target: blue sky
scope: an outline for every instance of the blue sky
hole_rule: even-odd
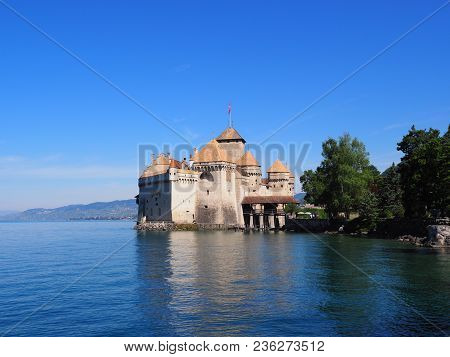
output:
[[[228,102],[232,100],[234,125],[249,143],[258,143],[359,66],[445,2],[441,1],[244,1],[30,1],[4,0],[25,17],[83,60],[185,137],[195,146],[200,146],[222,131],[227,123],[226,110]],[[137,145],[148,143],[156,145],[183,143],[181,139],[58,47],[0,3],[0,210],[58,206],[67,204],[130,198],[136,194],[138,169]],[[395,145],[413,123],[420,128],[432,127],[445,130],[450,117],[450,6],[448,6],[271,139],[281,145],[310,143],[311,147],[302,169],[313,168],[321,161],[321,141],[348,132],[365,142],[373,163],[381,170],[400,158]]]

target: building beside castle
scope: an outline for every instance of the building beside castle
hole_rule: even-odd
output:
[[[285,221],[284,204],[296,202],[294,198],[294,176],[281,161],[276,160],[267,171],[267,177],[263,178],[260,165],[250,151],[245,151],[245,141],[231,125],[217,137],[204,146],[200,151],[194,150],[189,161],[185,160],[179,161],[164,153],[153,159],[151,165],[146,168],[139,179],[139,194],[136,198],[138,205],[138,225],[150,222],[173,222],[177,224],[195,224],[207,228],[218,228],[239,227],[268,229],[282,227]]]

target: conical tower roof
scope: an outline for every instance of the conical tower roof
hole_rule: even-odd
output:
[[[290,172],[286,167],[280,160],[276,160],[272,166],[266,171],[269,173],[290,173]]]
[[[227,156],[226,152],[220,147],[217,141],[213,139],[200,150],[192,159],[196,162],[232,162]]]
[[[246,151],[245,154],[235,163],[239,166],[260,166],[258,162],[250,151]]]

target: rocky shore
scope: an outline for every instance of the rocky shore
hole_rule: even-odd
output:
[[[427,237],[418,237],[410,235],[400,236],[398,240],[414,244],[418,246],[437,247],[450,247],[450,225],[431,225],[427,227]]]
[[[339,221],[332,221],[316,219],[302,220],[296,220],[288,219],[284,230],[289,231],[312,233],[345,234],[360,236],[370,236],[379,238],[394,239],[419,246],[432,247],[450,247],[450,223],[448,219],[435,220],[432,224],[427,224],[432,221],[422,220],[392,220],[380,222],[379,229],[369,232],[360,229],[354,230],[351,222]],[[243,230],[241,227],[235,226],[211,224],[179,224],[169,221],[151,221],[143,223],[139,223],[133,228],[139,231],[197,231],[220,230],[232,230],[236,231]]]
[[[379,221],[375,229],[368,231],[355,221],[316,219],[291,219],[286,221],[286,230],[290,231],[310,233],[345,234],[357,236],[368,236],[389,239],[396,239],[401,241],[419,246],[434,247],[450,247],[450,221],[448,218],[440,219],[411,219],[403,218]]]

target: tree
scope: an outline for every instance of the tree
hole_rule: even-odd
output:
[[[380,212],[379,207],[379,203],[377,195],[373,191],[367,190],[363,197],[358,209],[359,217],[362,226],[370,231],[374,229],[379,219]]]
[[[402,202],[403,194],[400,180],[401,180],[399,171],[397,166],[393,162],[392,166],[385,170],[378,179],[377,190],[379,214],[380,218],[387,218],[402,217],[404,214],[404,210]]]
[[[295,216],[299,209],[298,205],[295,203],[289,203],[285,205],[284,209],[285,213],[292,215],[290,216]]]
[[[357,211],[368,189],[376,180],[379,171],[369,163],[368,154],[363,143],[357,139],[352,137],[348,134],[345,134],[336,140],[331,138],[325,141],[322,145],[322,155],[324,159],[315,171],[311,170],[306,171],[300,178],[303,189],[307,194],[305,200],[310,203],[324,206],[327,212],[330,217],[336,217],[340,213],[344,213],[348,219],[351,211]]]
[[[443,136],[441,140],[441,147],[440,156],[438,160],[440,169],[439,178],[440,182],[439,187],[439,195],[441,199],[439,203],[440,209],[443,215],[450,216],[450,126],[449,124],[447,131]]]
[[[442,152],[445,139],[440,137],[439,130],[434,129],[424,130],[417,130],[413,125],[408,134],[403,137],[402,141],[398,143],[397,149],[405,154],[398,166],[400,177],[400,183],[403,190],[403,205],[405,209],[405,215],[408,217],[426,217],[437,213],[445,211],[443,193],[446,189],[443,183],[445,173],[441,166],[448,164],[448,157],[445,159],[446,154]]]

